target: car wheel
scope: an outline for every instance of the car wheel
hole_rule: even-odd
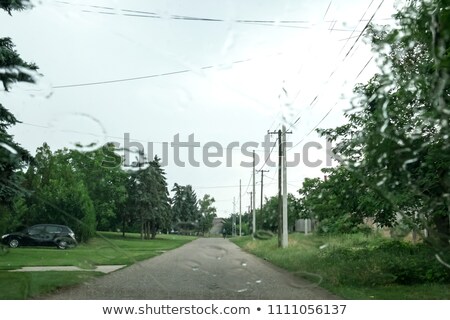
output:
[[[57,242],[57,247],[60,249],[66,249],[68,246],[68,242],[65,240],[61,240]]]
[[[9,246],[12,248],[17,248],[19,246],[19,242],[18,240],[13,238],[13,240],[12,238],[9,242]]]

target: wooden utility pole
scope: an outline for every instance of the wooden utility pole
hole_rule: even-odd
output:
[[[286,151],[286,133],[293,133],[291,132],[286,132],[286,128],[283,124],[283,130],[279,130],[274,132],[267,132],[270,134],[278,134],[279,159],[278,168],[278,246],[284,248],[288,247],[288,232],[287,209],[287,176],[286,172],[287,162],[285,157]]]
[[[236,236],[236,206],[235,197],[233,197],[233,205],[232,222],[232,235],[233,237]]]
[[[256,231],[256,204],[255,200],[256,196],[256,181],[255,183],[256,168],[255,151],[253,151],[253,196],[252,207],[253,205],[252,212],[252,233],[254,238]]]
[[[242,195],[241,180],[240,178],[239,185],[239,236],[242,236],[242,221],[241,217],[242,213]]]
[[[286,128],[284,124],[282,127],[282,140],[281,140],[283,156],[282,157],[282,162],[283,182],[283,186],[282,217],[283,221],[282,226],[282,248],[288,248],[288,214],[287,191],[287,171],[286,148]]]

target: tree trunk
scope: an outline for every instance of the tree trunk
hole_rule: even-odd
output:
[[[122,218],[122,235],[124,239],[125,237],[125,231],[126,219],[126,215],[127,214],[123,213]]]
[[[445,247],[449,246],[450,232],[450,222],[449,215],[436,215],[433,217],[433,221],[435,225],[435,232],[434,232],[440,245],[444,246]]]
[[[152,223],[150,224],[151,228],[151,238],[153,241],[156,237],[157,231],[157,227],[155,223]]]
[[[141,236],[140,234],[141,240],[144,240],[144,232],[145,224],[142,213],[141,214],[140,216],[141,220]]]

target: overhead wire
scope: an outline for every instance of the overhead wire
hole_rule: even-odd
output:
[[[96,9],[107,10],[109,11],[96,11],[82,10],[82,12],[103,14],[112,15],[120,15],[134,17],[156,19],[161,19],[182,20],[191,21],[214,22],[231,23],[252,24],[266,26],[283,27],[301,29],[309,29],[309,26],[302,26],[297,24],[304,24],[309,23],[309,21],[301,20],[283,20],[239,19],[226,19],[203,17],[199,17],[183,15],[178,15],[174,14],[170,15],[165,15],[154,12],[140,10],[122,9],[111,7],[82,4],[76,4],[65,1],[54,1],[57,3],[73,6],[77,6]]]
[[[100,81],[79,83],[74,84],[56,85],[51,87],[54,89],[61,89],[66,88],[81,87],[99,85],[114,83],[132,81],[147,79],[166,76],[191,72],[195,71],[191,69],[184,69],[182,70],[174,71],[162,73],[133,77],[117,79]],[[254,58],[249,58],[245,59],[237,60],[231,62],[231,64],[237,64],[246,62],[256,59]],[[203,66],[197,69],[203,70],[212,69],[221,65],[210,65],[208,66]],[[282,53],[277,53],[280,54]]]
[[[361,37],[364,32],[368,27],[379,10],[384,2],[384,0],[381,1],[377,8],[370,18],[362,31],[361,31],[353,44],[346,54],[341,62],[330,75],[327,81],[327,83],[347,58]],[[297,146],[317,128],[325,119],[330,114],[333,109],[337,104],[337,101],[328,111],[322,119],[298,142],[291,148],[288,150],[291,150]],[[356,78],[358,78],[372,60],[372,57],[364,66]],[[372,0],[365,12],[360,20],[361,22],[364,17],[368,11],[374,0]],[[311,101],[310,106],[320,97],[320,93]],[[343,47],[345,47],[345,43]]]
[[[77,4],[66,1],[54,1],[57,3],[70,6],[76,6],[96,9],[107,10],[109,11],[99,11],[81,10],[82,12],[103,14],[108,15],[121,15],[131,17],[157,19],[186,20],[187,21],[217,22],[228,23],[233,23],[250,24],[266,26],[291,28],[304,29],[311,29],[313,22],[306,20],[278,20],[270,19],[272,20],[254,19],[225,19],[205,17],[200,17],[184,15],[171,14],[160,14],[156,12],[146,11],[142,10],[126,9],[112,7],[83,4]],[[335,29],[335,31],[343,31],[348,32],[352,29]],[[330,1],[328,8],[326,11],[325,16],[329,9],[333,1]],[[297,24],[311,24],[308,26],[302,26]]]
[[[269,154],[266,158],[262,166],[258,171],[259,171],[263,170],[267,163],[270,158],[271,155],[276,145],[276,144],[279,140],[278,136],[276,140],[277,141],[275,141]]]

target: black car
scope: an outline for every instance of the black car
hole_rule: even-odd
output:
[[[6,245],[12,248],[15,248],[19,246],[55,246],[61,249],[75,247],[77,243],[74,232],[68,227],[63,225],[49,224],[39,224],[26,228],[21,232],[17,232],[6,234],[1,237],[1,242]]]

